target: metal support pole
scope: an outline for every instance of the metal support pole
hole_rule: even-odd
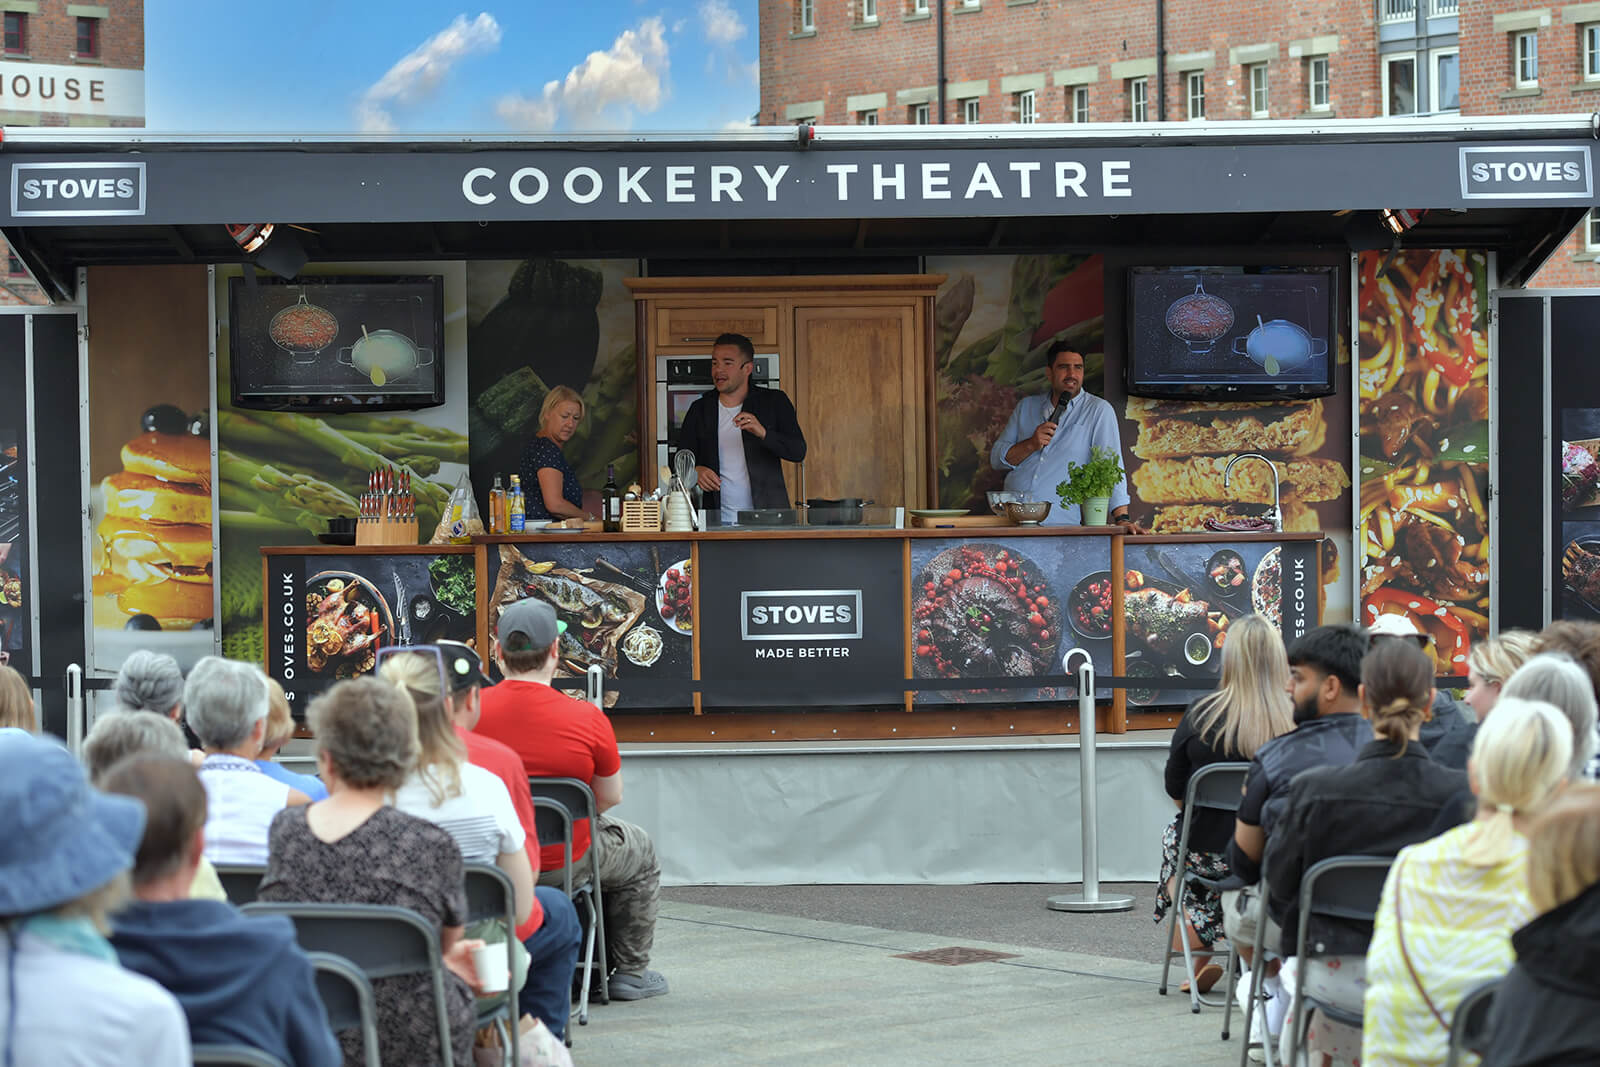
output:
[[[82,682],[83,672],[79,663],[68,664],[65,674],[65,689],[67,709],[66,728],[66,738],[68,750],[75,756],[80,756],[86,733],[86,713]]]
[[[1063,659],[1065,669],[1079,653],[1083,658],[1078,674],[1080,722],[1080,794],[1081,804],[1082,892],[1078,894],[1062,894],[1046,898],[1050,910],[1074,912],[1101,912],[1131,910],[1134,897],[1121,895],[1102,897],[1099,890],[1097,831],[1096,728],[1094,701],[1095,685],[1094,667],[1087,650],[1074,647]]]
[[[599,709],[604,710],[604,686],[605,674],[603,665],[596,663],[590,665],[586,672],[586,692],[585,699]]]

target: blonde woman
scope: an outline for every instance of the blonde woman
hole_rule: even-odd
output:
[[[575,434],[585,414],[584,402],[579,394],[569,387],[557,385],[547,393],[540,411],[540,429],[524,448],[521,465],[521,481],[525,495],[526,519],[541,519],[594,518],[583,507],[583,491],[575,471],[564,455],[564,448]]]
[[[1157,891],[1155,920],[1162,923],[1174,900],[1179,862],[1177,852],[1183,814],[1181,810],[1189,781],[1197,771],[1210,764],[1249,761],[1264,743],[1293,729],[1291,702],[1287,692],[1288,660],[1278,629],[1262,616],[1254,613],[1231,624],[1223,651],[1220,688],[1192,703],[1174,733],[1165,770],[1165,789],[1181,809],[1163,834],[1163,863]],[[1232,814],[1203,809],[1195,813],[1190,828],[1187,869],[1205,878],[1223,878],[1229,872],[1223,854],[1235,827]],[[1208,949],[1223,933],[1220,897],[1197,885],[1185,894],[1184,934],[1195,949]],[[1207,992],[1221,976],[1221,967],[1209,962],[1196,975],[1200,991]]]
[[[1472,708],[1478,722],[1484,722],[1500,698],[1503,685],[1521,665],[1534,655],[1538,648],[1539,634],[1524,630],[1509,630],[1501,633],[1498,637],[1473,645],[1468,656],[1468,687],[1465,693],[1465,702]]]
[[[38,723],[30,690],[19,672],[7,665],[0,665],[0,728],[18,728],[30,733],[38,733]]]
[[[1536,917],[1510,937],[1517,961],[1497,990],[1491,1016],[1491,1038],[1485,1061],[1500,1067],[1593,1063],[1600,1044],[1600,978],[1595,961],[1600,958],[1600,787],[1586,783],[1570,785],[1530,827],[1527,869],[1528,894]]]
[[[292,738],[295,725],[285,692],[276,679],[266,678],[269,712],[260,754],[254,762],[267,776],[298,790],[315,801],[326,799],[328,795],[327,787],[315,776],[296,773],[275,760],[282,747]]]
[[[1511,962],[1511,933],[1535,911],[1527,893],[1528,826],[1557,794],[1567,775],[1572,739],[1564,716],[1550,704],[1509,697],[1501,699],[1477,733],[1467,773],[1479,806],[1475,819],[1435,838],[1400,850],[1385,885],[1366,959],[1367,987],[1364,1000],[1362,1054],[1367,1062],[1400,1065],[1437,1064],[1446,1058],[1450,1017],[1463,996],[1478,985],[1503,973]]]

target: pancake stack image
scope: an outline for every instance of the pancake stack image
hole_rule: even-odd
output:
[[[147,431],[125,444],[120,452],[124,469],[102,480],[103,515],[96,529],[94,589],[98,605],[112,600],[119,618],[96,620],[97,625],[122,625],[135,618],[140,629],[187,629],[213,618],[211,467],[209,435]]]

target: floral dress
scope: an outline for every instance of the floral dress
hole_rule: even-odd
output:
[[[459,850],[449,833],[431,823],[384,806],[349,834],[332,843],[321,841],[308,826],[305,806],[285,809],[272,821],[269,862],[258,896],[263,901],[392,905],[409,908],[439,927],[463,925],[467,914],[463,866]],[[387,1067],[423,1067],[440,1061],[431,979],[424,975],[383,978],[373,982],[382,1063]],[[459,977],[446,968],[444,978],[454,1062],[470,1064],[476,1021],[471,990]],[[359,1030],[339,1035],[347,1065],[362,1064]]]

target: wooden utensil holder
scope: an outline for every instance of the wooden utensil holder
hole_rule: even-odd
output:
[[[415,518],[403,519],[391,516],[362,519],[356,523],[356,546],[369,546],[418,545],[418,525]]]
[[[659,532],[662,528],[662,508],[660,500],[633,500],[622,502],[621,531],[630,533],[647,532]]]

